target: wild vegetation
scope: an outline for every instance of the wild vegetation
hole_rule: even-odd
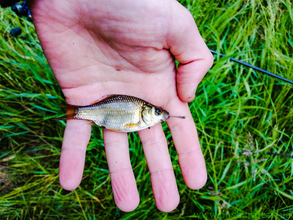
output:
[[[100,127],[93,127],[91,140],[88,147],[84,175],[81,185],[75,191],[67,191],[61,188],[58,181],[59,159],[65,122],[51,120],[65,112],[61,106],[65,104],[63,95],[45,59],[32,23],[24,18],[19,18],[8,8],[0,8],[0,175],[0,219],[178,219],[182,218],[195,219],[293,219],[293,158],[266,154],[270,152],[291,155],[293,150],[293,89],[292,85],[260,73],[231,61],[228,57],[233,57],[293,80],[293,12],[291,0],[240,0],[232,1],[182,0],[181,3],[192,13],[200,31],[209,48],[228,55],[225,58],[215,54],[214,65],[198,87],[195,100],[189,104],[197,127],[208,170],[208,181],[205,187],[195,191],[187,188],[182,178],[176,153],[169,130],[164,124],[181,199],[179,206],[171,213],[162,213],[156,208],[151,187],[150,177],[139,138],[136,133],[129,134],[131,159],[141,199],[139,207],[134,212],[124,213],[115,206],[103,144],[103,139]],[[15,27],[22,27],[22,35],[13,38],[8,32]]]

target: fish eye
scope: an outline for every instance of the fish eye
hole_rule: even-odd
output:
[[[155,115],[158,116],[160,115],[161,111],[160,109],[155,109]]]

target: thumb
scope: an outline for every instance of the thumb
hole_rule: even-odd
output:
[[[168,42],[170,51],[174,56],[179,63],[177,71],[177,94],[180,99],[184,102],[189,102],[193,100],[195,96],[195,92],[198,85],[208,70],[209,70],[213,63],[213,57],[208,48],[204,42],[198,30],[193,18],[189,11],[186,9],[176,1],[177,5],[173,9],[173,17],[171,21],[171,30],[169,30],[169,35]]]

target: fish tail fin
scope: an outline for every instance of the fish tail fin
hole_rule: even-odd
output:
[[[65,108],[66,110],[66,115],[56,118],[56,120],[67,120],[76,119],[75,117],[76,115],[76,111],[78,107],[78,106],[66,104]]]
[[[65,108],[66,110],[66,114],[65,116],[67,120],[74,119],[75,119],[76,113],[76,109],[77,111],[78,106],[72,105],[67,104]]]

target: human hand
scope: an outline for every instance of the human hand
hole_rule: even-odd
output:
[[[30,5],[35,25],[44,53],[63,92],[69,104],[82,106],[90,104],[102,97],[109,94],[124,94],[138,97],[167,110],[173,115],[185,115],[186,119],[169,118],[167,122],[175,144],[183,177],[187,186],[192,189],[199,189],[205,184],[207,177],[204,159],[201,150],[195,125],[188,106],[186,102],[192,101],[198,84],[211,66],[213,58],[200,35],[192,17],[188,11],[176,1],[164,0],[146,0],[142,1],[130,0],[121,1],[117,0],[32,0]],[[179,195],[164,133],[160,124],[138,132],[141,140],[151,176],[153,191],[157,207],[162,211],[171,211],[176,208],[179,202]],[[110,131],[103,130],[105,147],[115,202],[122,211],[133,211],[139,203],[139,196],[129,157],[128,142],[127,134]],[[68,120],[66,126],[64,136],[60,161],[60,183],[64,189],[73,190],[79,185],[83,174],[86,148],[91,134],[91,126],[86,121],[78,120]],[[174,57],[180,64],[176,72]]]

